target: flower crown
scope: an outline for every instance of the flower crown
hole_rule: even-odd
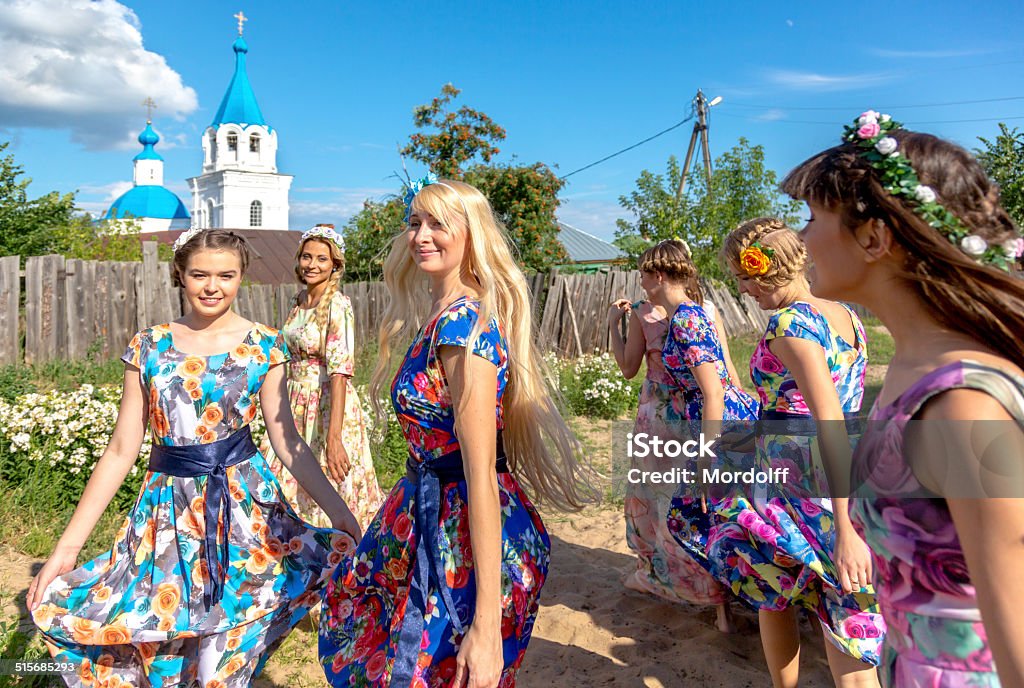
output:
[[[173,244],[173,252],[176,253],[187,243],[193,238],[202,232],[205,229],[197,226],[192,226],[177,237]]]
[[[332,242],[344,255],[345,249],[345,245],[343,237],[335,230],[333,225],[327,224],[319,224],[303,233],[300,241],[300,245],[310,238],[322,238]]]
[[[902,128],[902,124],[892,119],[889,115],[869,110],[860,115],[852,125],[845,125],[842,139],[858,146],[860,155],[878,172],[881,184],[889,193],[909,202],[915,213],[965,253],[981,263],[1008,270],[1013,261],[1024,253],[1024,240],[1018,237],[997,245],[991,245],[981,236],[971,233],[961,220],[939,202],[933,189],[921,183],[911,163],[898,149],[898,141],[887,134]]]
[[[764,246],[758,242],[754,242],[748,247],[740,251],[739,256],[740,266],[748,276],[753,277],[765,275],[771,269],[771,260],[774,256],[775,252],[772,248]]]

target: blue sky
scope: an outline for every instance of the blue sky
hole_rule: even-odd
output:
[[[402,166],[397,151],[412,131],[412,108],[433,98],[447,81],[463,90],[460,102],[482,110],[509,131],[500,160],[543,161],[565,174],[649,136],[685,118],[697,88],[724,101],[712,110],[710,134],[713,157],[730,148],[741,135],[765,147],[769,166],[781,174],[811,154],[836,142],[843,123],[868,107],[889,112],[909,126],[939,134],[969,147],[997,132],[997,118],[1024,129],[1024,43],[1020,38],[1024,7],[1020,2],[785,3],[745,2],[664,2],[370,3],[191,0],[160,1],[0,0],[0,133],[34,182],[29,192],[76,191],[82,208],[102,212],[130,183],[136,136],[146,122],[142,100],[150,95],[159,105],[153,117],[165,163],[165,184],[192,207],[185,179],[200,172],[200,137],[212,118],[233,72],[234,13],[245,11],[249,77],[266,120],[279,131],[279,170],[295,176],[290,199],[292,229],[303,229],[318,221],[343,224],[367,197],[380,198],[396,189],[392,174]],[[559,214],[562,220],[606,239],[613,236],[619,196],[629,192],[641,170],[663,171],[669,154],[684,155],[692,128],[690,124],[569,179]]]

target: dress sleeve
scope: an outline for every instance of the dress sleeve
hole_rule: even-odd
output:
[[[141,369],[142,367],[142,350],[144,345],[145,331],[141,331],[136,333],[127,346],[126,350],[121,359],[124,363],[130,366]]]
[[[326,338],[326,350],[325,357],[327,369],[329,375],[339,374],[350,377],[354,375],[354,335],[353,322],[354,318],[350,300],[344,295],[340,293],[335,293],[330,306],[330,313]]]
[[[675,345],[673,348],[681,353],[680,359],[683,364],[691,368],[707,363],[713,363],[722,358],[721,347],[713,323],[701,308],[684,308],[677,310],[671,321],[669,335]]]
[[[276,336],[268,351],[269,368],[279,364],[287,362],[291,357],[283,333],[279,330]]]
[[[828,345],[821,328],[820,319],[806,304],[796,303],[776,311],[770,318],[764,337],[766,342],[779,337],[793,337],[811,341],[827,349]]]
[[[464,303],[451,308],[440,316],[436,339],[436,347],[444,345],[466,347],[469,336],[478,318],[478,305],[470,303]],[[489,361],[500,368],[506,357],[506,345],[496,319],[492,316],[488,325],[480,333],[473,346],[472,353]]]
[[[718,314],[717,309],[714,303],[709,300],[705,300],[702,305],[702,307],[711,321],[713,325],[718,321]]]

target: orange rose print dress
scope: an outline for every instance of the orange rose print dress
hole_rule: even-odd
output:
[[[287,634],[319,599],[319,591],[334,568],[355,545],[346,534],[305,524],[293,511],[263,456],[253,448],[251,455],[223,469],[224,507],[216,522],[206,523],[206,500],[215,476],[184,477],[148,470],[139,497],[108,552],[51,582],[33,615],[55,660],[75,665],[75,671],[62,675],[69,686],[135,687],[197,685],[207,688],[247,687],[265,663],[268,645]],[[122,359],[137,370],[149,397],[149,422],[153,443],[177,449],[235,440],[255,417],[258,395],[268,369],[290,358],[283,337],[274,329],[256,323],[233,351],[215,356],[190,355],[176,350],[168,325],[149,328],[135,335]],[[207,527],[226,535],[227,546],[210,559],[204,537]],[[211,560],[224,592],[211,604]]]

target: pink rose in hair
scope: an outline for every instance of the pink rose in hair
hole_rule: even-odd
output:
[[[876,122],[869,122],[858,129],[858,136],[862,139],[869,139],[877,136],[880,132],[880,125]]]

